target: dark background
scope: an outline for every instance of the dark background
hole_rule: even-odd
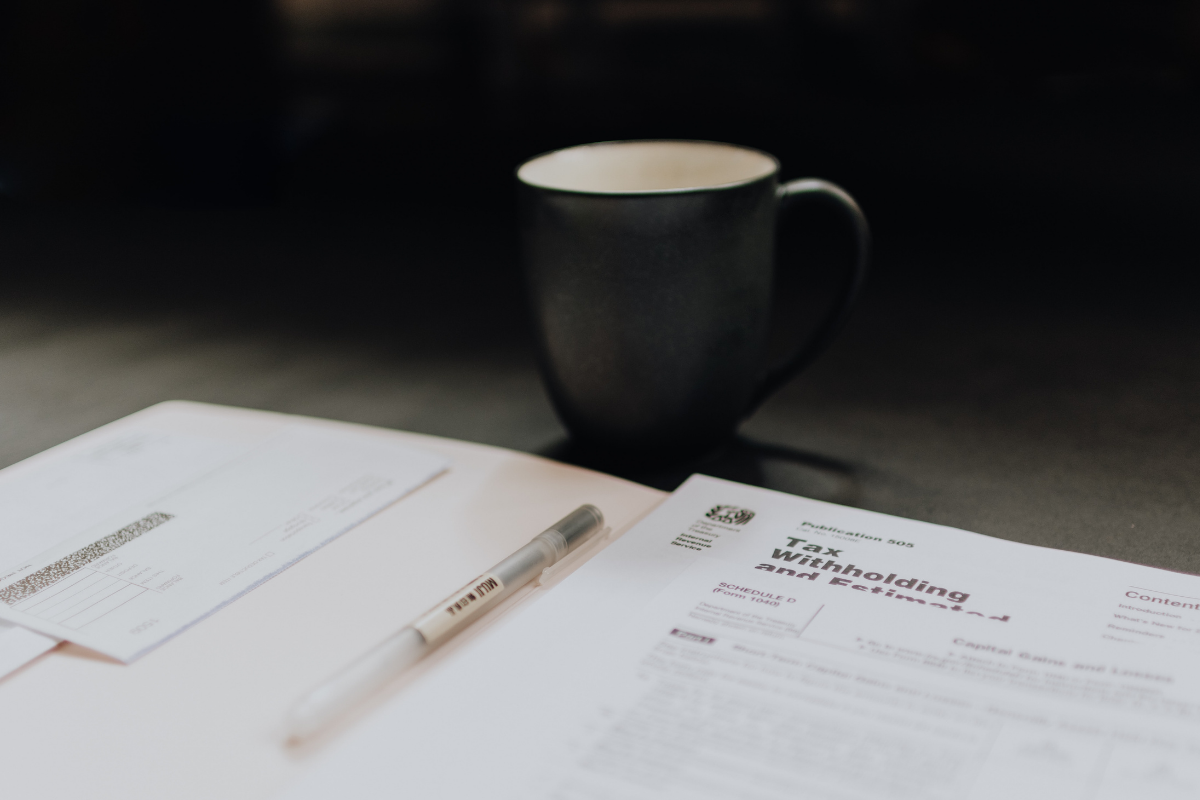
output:
[[[519,277],[511,171],[528,156],[561,146],[616,138],[678,137],[737,142],[776,153],[788,178],[814,174],[841,183],[859,199],[876,230],[875,272],[859,311],[836,347],[744,425],[744,440],[702,464],[630,476],[668,489],[692,468],[829,500],[1028,541],[1200,572],[1196,492],[1200,463],[1196,226],[1200,202],[1200,2],[1193,0],[992,1],[887,0],[213,0],[203,3],[130,0],[11,0],[0,7],[0,457],[4,465],[161,399],[194,399],[360,421],[571,457],[533,368]],[[782,248],[777,349],[781,354],[819,310],[850,254],[841,221],[816,208],[788,222]]]

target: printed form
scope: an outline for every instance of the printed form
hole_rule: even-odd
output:
[[[299,418],[249,412],[228,412],[197,404],[168,403],[140,412],[0,472],[0,518],[5,524],[0,543],[0,676],[66,638],[128,663],[431,479],[448,467],[445,459],[350,429],[337,430]]]
[[[582,800],[663,798],[1009,800],[1014,797],[1083,800],[1200,798],[1200,578],[1093,557],[1040,548],[696,476],[630,531],[544,595],[471,642],[336,745],[289,796],[289,800],[326,797],[539,798]]]

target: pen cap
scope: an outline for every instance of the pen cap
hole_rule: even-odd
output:
[[[604,519],[602,512],[595,506],[587,504],[580,507],[553,525],[548,529],[559,532],[565,541],[569,552],[586,540],[588,536],[603,527]]]

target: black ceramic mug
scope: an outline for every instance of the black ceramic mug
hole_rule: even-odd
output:
[[[555,409],[578,445],[610,460],[674,460],[706,452],[721,443],[764,399],[810,363],[827,347],[841,328],[866,277],[869,242],[868,224],[855,201],[837,185],[812,178],[778,185],[779,162],[769,154],[749,148],[711,142],[654,140],[599,143],[560,150],[532,158],[517,170],[522,209],[523,258],[543,377]],[[793,356],[775,369],[763,369],[773,280],[776,219],[788,199],[814,192],[833,198],[851,216],[857,236],[858,257],[831,311]]]

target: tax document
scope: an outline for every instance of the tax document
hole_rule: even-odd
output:
[[[625,534],[566,579],[502,620],[383,706],[329,750],[287,798],[542,798],[557,800],[677,799],[978,800],[1103,800],[1200,798],[1200,578],[1088,556],[1046,549],[696,476]]]
[[[64,638],[126,662],[137,658],[446,470],[447,460],[355,429],[288,416],[185,403],[166,403],[117,421],[0,472],[0,674],[17,667]]]

